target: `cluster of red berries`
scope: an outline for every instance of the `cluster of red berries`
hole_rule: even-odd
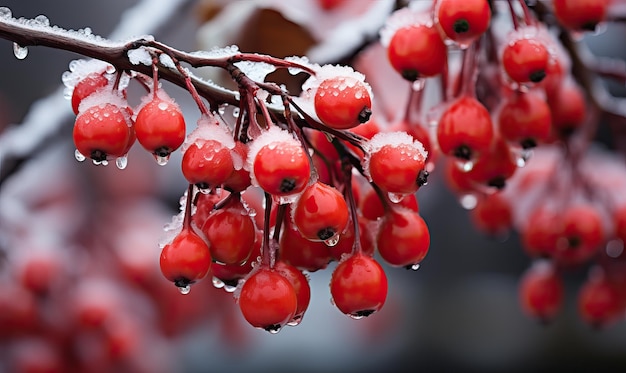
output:
[[[188,87],[202,114],[195,129],[188,134],[181,110],[159,85],[158,58],[154,58],[152,79],[139,74],[111,73],[100,63],[67,77],[73,87],[72,105],[77,115],[74,132],[77,159],[91,158],[98,165],[113,159],[123,169],[129,149],[136,140],[163,165],[179,147],[182,153],[181,170],[189,185],[179,214],[168,228],[171,237],[162,244],[161,273],[186,295],[193,284],[211,274],[214,284],[234,292],[243,316],[251,325],[273,332],[301,321],[310,301],[309,281],[303,271],[315,272],[338,260],[330,281],[331,298],[340,311],[357,319],[380,310],[387,296],[387,277],[375,254],[390,266],[417,269],[430,248],[430,235],[414,194],[426,183],[438,157],[442,155],[449,184],[456,193],[473,201],[476,223],[491,234],[517,226],[531,255],[549,257],[554,266],[583,264],[595,259],[602,244],[612,237],[605,232],[607,211],[599,211],[584,185],[569,194],[569,199],[550,204],[533,200],[534,211],[525,211],[525,225],[519,225],[508,189],[537,190],[554,178],[519,176],[534,147],[562,147],[572,180],[581,172],[579,162],[589,141],[583,129],[590,118],[584,93],[570,72],[571,62],[557,39],[524,1],[505,2],[436,0],[428,8],[406,7],[392,13],[380,34],[390,65],[412,86],[410,104],[403,117],[387,127],[377,122],[373,93],[364,76],[345,66],[304,65],[310,75],[297,98],[272,84],[250,79],[231,60],[221,64],[239,85],[241,102],[232,124],[216,110],[206,108],[187,76]],[[583,288],[584,316],[597,324],[622,313],[626,304],[623,292],[607,290],[624,285],[622,277],[606,275],[601,288],[594,276],[592,291]],[[561,29],[579,32],[592,29],[606,17],[608,1],[554,1],[552,9]],[[536,278],[524,281],[521,290],[525,306],[542,319],[552,318],[563,287],[546,283],[545,275],[555,280],[555,271],[534,271]],[[138,80],[149,92],[136,109],[127,104],[125,89],[128,78]],[[442,100],[428,110],[422,103],[426,83],[439,80]],[[494,34],[492,14],[508,15],[510,30],[502,36]],[[280,67],[304,67],[293,62],[268,58],[262,61]],[[281,109],[271,112],[265,102],[269,94],[282,103]],[[625,219],[616,211],[616,222]]]

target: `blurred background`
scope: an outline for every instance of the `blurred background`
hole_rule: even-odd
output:
[[[165,167],[158,166],[151,156],[135,146],[125,170],[76,162],[71,137],[73,118],[69,101],[63,100],[61,78],[70,61],[81,56],[46,48],[30,47],[25,61],[14,58],[12,43],[0,39],[0,129],[30,121],[46,121],[46,116],[30,117],[38,100],[53,97],[48,103],[55,111],[50,117],[63,123],[28,157],[1,159],[0,246],[5,255],[0,261],[0,329],[0,372],[25,371],[35,361],[53,366],[57,358],[71,356],[79,363],[59,371],[198,372],[371,372],[400,370],[485,372],[550,371],[557,368],[572,371],[623,371],[626,366],[626,322],[597,330],[584,323],[577,314],[576,293],[589,268],[566,273],[566,297],[563,312],[547,326],[524,315],[518,300],[518,280],[531,262],[521,248],[515,232],[494,239],[480,232],[435,170],[428,185],[418,192],[420,211],[431,231],[431,250],[418,272],[385,266],[390,287],[387,303],[379,313],[355,322],[332,306],[328,284],[333,266],[311,274],[312,302],[301,324],[274,335],[249,327],[230,295],[205,281],[183,297],[158,273],[159,239],[164,226],[178,210],[179,199],[186,187],[175,155]],[[272,1],[187,1],[153,33],[157,40],[186,51],[238,44],[241,50],[283,56],[308,54],[313,62],[341,63],[355,56],[360,46],[373,40],[385,14],[394,4],[386,0],[351,1],[335,14],[322,19],[314,1],[301,0],[264,6]],[[108,36],[136,1],[4,0],[0,5],[10,7],[14,16],[31,18],[44,13],[52,23],[67,29],[91,28],[94,34]],[[595,53],[623,57],[617,45],[626,33],[624,25],[611,25],[602,33],[587,40]],[[186,91],[164,83],[165,88],[182,106],[188,123],[195,123],[199,115]],[[25,276],[47,288],[45,295],[30,295],[22,288]],[[115,313],[114,323],[94,332],[93,325],[106,312]],[[35,275],[23,269],[37,257]]]

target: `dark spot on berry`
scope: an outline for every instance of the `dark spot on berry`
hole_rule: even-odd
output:
[[[319,239],[325,241],[333,237],[336,233],[336,232],[333,228],[327,227],[328,228],[324,228],[318,231],[317,235]]]
[[[457,158],[462,159],[468,161],[471,159],[472,154],[472,150],[466,145],[461,145],[454,150],[453,155]]]
[[[235,288],[237,287],[239,283],[239,279],[227,279],[229,280],[219,279],[226,285],[224,286]]]
[[[154,154],[159,157],[163,157],[161,158],[167,157],[171,154],[171,150],[167,147],[162,147],[155,149]]]
[[[421,170],[418,175],[416,181],[418,186],[421,186],[419,187],[426,185],[428,181],[429,172],[425,170]]]
[[[267,326],[266,325],[263,329],[271,333],[276,333],[282,329],[280,328],[282,328],[280,324],[272,324]]]
[[[536,83],[540,82],[545,78],[546,74],[544,70],[539,70],[532,72],[529,76],[529,80],[534,83]]]
[[[202,190],[207,190],[211,187],[210,186],[208,183],[204,182],[200,182],[195,184],[196,187]]]
[[[531,138],[528,138],[521,141],[520,144],[521,145],[523,149],[529,149],[533,148],[537,146],[537,144],[536,140]]]
[[[419,73],[417,70],[411,69],[406,69],[401,72],[402,77],[407,80],[412,82],[413,81],[417,80],[419,77]]]
[[[460,19],[455,21],[453,25],[453,29],[455,33],[460,34],[468,32],[470,28],[470,26],[467,20],[463,19]]]
[[[582,240],[577,236],[569,236],[571,237],[567,237],[568,248],[575,249],[579,247],[582,243]]]
[[[359,123],[366,123],[370,119],[372,112],[371,108],[364,106],[362,110],[359,112],[358,119]]]
[[[286,193],[290,192],[294,190],[296,186],[296,182],[295,179],[291,178],[286,178],[281,181],[281,183],[279,189],[281,193]]]
[[[487,184],[488,186],[493,187],[499,190],[503,189],[506,185],[506,178],[505,178],[502,176],[498,176],[489,180]]]
[[[589,21],[589,22],[584,23],[581,25],[581,29],[585,31],[587,31],[594,32],[596,29],[598,25],[598,22],[593,21]]]
[[[183,277],[181,277],[174,280],[174,285],[179,288],[184,288],[190,285],[193,282]]]
[[[374,313],[376,311],[374,310],[362,310],[354,313],[351,315],[357,318],[367,317]]]
[[[90,155],[90,158],[95,161],[98,162],[102,162],[106,160],[107,158],[107,154],[104,152],[100,150],[93,150]]]

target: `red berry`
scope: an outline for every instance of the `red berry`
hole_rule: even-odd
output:
[[[322,81],[316,91],[314,99],[314,105],[315,111],[319,119],[328,127],[339,129],[346,129],[354,127],[369,120],[371,113],[371,96],[367,86],[362,82],[352,77],[344,76],[336,76]]]
[[[314,241],[327,241],[337,237],[343,232],[348,222],[349,216],[348,207],[341,193],[335,188],[321,182],[317,182],[306,188],[293,207],[293,220],[296,228],[304,238]]]
[[[611,282],[607,276],[602,274],[596,277],[588,279],[580,288],[578,296],[578,305],[579,313],[586,322],[595,327],[602,327],[615,321],[623,314],[624,308],[624,301],[615,283]]]
[[[390,40],[387,49],[387,55],[392,67],[406,79],[412,81],[422,78],[435,76],[442,73],[447,63],[447,48],[442,39],[438,31],[435,27],[424,24],[412,25],[403,27],[397,30]]]
[[[610,2],[609,0],[553,0],[554,13],[558,21],[565,27],[574,30],[594,31],[597,25],[605,20]]]
[[[71,100],[72,108],[75,114],[79,114],[79,106],[83,99],[89,96],[94,93],[101,88],[105,87],[110,81],[101,73],[94,73],[96,72],[87,75],[87,76],[77,83],[73,90]]]
[[[238,299],[240,309],[244,317],[252,326],[263,329],[272,333],[276,333],[285,325],[292,320],[296,314],[298,303],[298,298],[293,286],[288,279],[277,270],[262,266],[245,280]]]
[[[73,130],[73,135],[74,143],[78,151],[83,155],[92,159],[96,162],[102,162],[107,161],[107,159],[124,156],[132,144],[133,136],[132,122],[126,109],[116,105],[107,103],[90,107],[78,115]]]
[[[386,132],[375,135],[369,142],[370,148],[363,162],[367,165],[367,170],[372,181],[384,191],[390,193],[404,195],[416,192],[419,188],[427,183],[428,172],[424,170],[426,158],[426,153],[422,144],[413,140],[411,136],[402,132]]]
[[[436,15],[438,24],[449,39],[462,44],[468,44],[479,38],[485,32],[489,26],[491,18],[491,12],[488,1],[484,0],[468,0],[464,1],[450,0],[439,0],[437,4]]]
[[[513,220],[513,213],[511,204],[502,193],[491,193],[483,196],[478,202],[475,208],[471,210],[471,216],[474,223],[480,230],[490,235],[500,235],[506,233],[512,228]]]
[[[334,303],[340,311],[354,318],[360,318],[368,316],[380,310],[383,306],[385,302],[388,290],[388,284],[386,275],[382,267],[376,260],[369,256],[360,253],[356,253],[339,263],[332,274],[330,284],[331,295]]]
[[[463,96],[453,102],[446,108],[439,121],[437,129],[437,139],[442,153],[453,156],[465,161],[473,159],[477,154],[486,150],[490,147],[494,136],[492,123],[490,113],[479,101],[472,97],[467,96]]]
[[[228,264],[241,264],[247,260],[251,253],[253,248],[256,236],[256,229],[252,218],[239,199],[234,198],[226,205],[214,211],[210,214],[201,229],[208,241],[212,259],[218,262]]]
[[[549,322],[554,318],[561,308],[564,296],[564,286],[560,275],[550,262],[535,262],[524,274],[520,283],[519,294],[523,310],[531,317],[536,318],[543,322]]]
[[[210,268],[211,262],[211,257],[208,245],[203,239],[190,228],[183,228],[179,234],[168,244],[163,247],[160,258],[160,268],[165,278],[172,282],[184,292],[188,290],[189,285],[205,277]]]
[[[521,38],[508,43],[504,48],[502,55],[502,64],[505,72],[514,82],[521,83],[537,83],[541,81],[545,78],[550,58],[550,54],[544,44],[535,38]]]
[[[568,206],[561,214],[562,224],[562,230],[557,240],[557,247],[553,257],[564,264],[579,264],[586,261],[598,253],[598,251],[604,242],[604,229],[602,219],[597,207],[592,204],[577,204]]]
[[[498,120],[498,126],[501,136],[508,141],[515,143],[526,149],[534,147],[538,144],[547,141],[550,135],[552,122],[550,108],[545,99],[533,92],[523,93],[519,92],[509,96],[499,111]]]
[[[403,208],[395,208],[388,212],[382,220],[376,239],[378,251],[382,258],[388,263],[393,266],[399,266],[411,269],[417,269],[419,264],[424,259],[428,252],[430,244],[430,234],[427,226],[423,218],[417,213],[411,210]]]
[[[312,241],[303,237],[293,223],[289,216],[287,216],[280,236],[279,247],[280,259],[302,270],[306,270],[310,272],[314,272],[318,270],[326,268],[332,259],[328,245],[321,241]]]
[[[497,137],[492,144],[490,148],[480,154],[476,160],[471,170],[467,173],[467,177],[477,184],[499,189],[503,189],[506,185],[507,180],[511,178],[517,169],[517,161],[509,145],[502,138]]]
[[[567,137],[571,135],[584,124],[587,114],[587,103],[582,89],[575,83],[571,81],[564,81],[548,98],[548,103],[550,106],[552,117],[552,127],[556,134],[562,137]]]
[[[167,159],[171,153],[180,147],[184,142],[186,131],[186,124],[181,110],[177,104],[163,91],[159,91],[154,97],[142,107],[137,114],[135,122],[135,130],[138,142],[147,150],[152,153],[157,157]]]
[[[289,325],[296,325],[300,323],[306,310],[307,310],[310,300],[311,295],[308,277],[303,274],[299,269],[283,261],[279,260],[275,263],[274,269],[285,277],[291,284],[296,292],[297,300],[297,308],[294,317],[289,321]]]
[[[233,161],[230,149],[215,140],[199,140],[194,141],[185,151],[182,160],[182,173],[189,183],[197,186],[201,189],[207,189],[221,186],[231,175],[234,169]]]

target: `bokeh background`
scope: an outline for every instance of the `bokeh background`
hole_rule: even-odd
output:
[[[564,311],[548,326],[524,316],[519,304],[517,290],[520,274],[532,263],[522,250],[514,231],[506,237],[491,238],[479,232],[435,170],[429,185],[418,192],[420,211],[431,231],[431,250],[418,272],[386,267],[390,286],[388,302],[381,312],[358,322],[342,314],[331,304],[328,284],[332,268],[311,274],[312,302],[302,324],[274,335],[251,328],[244,322],[230,295],[209,285],[193,289],[194,300],[166,314],[173,319],[189,311],[169,335],[156,331],[150,322],[141,324],[149,339],[139,350],[143,359],[162,362],[158,369],[174,372],[343,372],[416,371],[513,372],[565,370],[570,371],[626,371],[626,323],[622,322],[596,331],[577,317],[576,293],[589,268],[568,272],[565,278],[567,291]],[[111,250],[118,256],[157,267],[160,228],[177,212],[179,198],[186,187],[175,157],[161,168],[146,153],[134,148],[126,170],[99,167],[75,161],[71,141],[72,117],[68,101],[62,129],[49,138],[33,156],[17,166],[13,160],[1,160],[3,178],[0,192],[3,215],[20,219],[20,203],[32,208],[31,225],[39,228],[24,231],[23,242],[43,245],[47,242],[60,243],[69,236],[84,237],[78,246],[97,241],[101,250]],[[251,11],[249,0],[231,1],[239,4],[231,23],[225,22],[218,27],[203,24],[208,19],[219,19],[222,1],[190,1],[155,34],[157,39],[184,51],[210,47],[210,42],[219,47],[236,42],[243,51],[290,55],[307,53],[319,36],[274,11]],[[21,123],[37,100],[59,92],[62,73],[76,54],[31,46],[27,58],[20,62],[14,57],[11,43],[0,39],[0,128]],[[14,16],[31,18],[44,13],[52,23],[68,29],[91,28],[95,34],[109,35],[126,9],[135,5],[136,1],[16,0],[0,2],[11,9]],[[96,271],[102,276],[120,273],[93,269],[76,253],[83,249],[94,257],[95,248],[57,247],[55,252],[76,275],[58,300],[50,297],[42,307],[69,299],[81,289],[81,275]],[[594,53],[622,57],[625,26],[610,26],[604,33],[587,39]],[[0,265],[0,293],[9,294],[20,258],[17,250],[29,250],[23,246],[2,248],[8,253]],[[0,339],[0,372],[15,370],[18,345],[33,336]],[[119,299],[142,298],[140,308],[156,319],[154,309],[184,302],[170,294],[161,303],[145,296],[126,280],[121,281],[133,290]],[[182,106],[189,123],[194,123],[198,115],[186,91],[165,84],[166,89]],[[319,59],[326,56],[335,63],[350,55],[351,44],[337,57],[317,50]],[[378,0],[358,1],[359,5],[370,6]],[[33,205],[46,202],[55,208],[47,209]],[[16,241],[0,236],[2,245]],[[293,1],[293,8],[306,1]],[[100,294],[97,286],[89,290]],[[65,249],[72,255],[60,254]]]

